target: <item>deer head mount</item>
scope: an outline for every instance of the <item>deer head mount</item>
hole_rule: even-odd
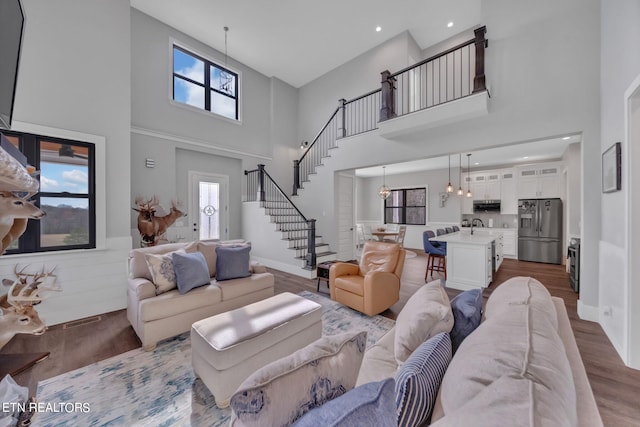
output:
[[[39,317],[38,312],[32,307],[42,302],[43,298],[40,293],[46,291],[61,291],[60,287],[56,286],[57,276],[53,274],[55,267],[47,272],[43,266],[41,272],[32,273],[25,271],[28,266],[23,267],[19,272],[17,264],[14,268],[15,280],[3,279],[2,284],[9,287],[7,294],[0,297],[0,349],[16,334],[21,333],[40,335],[46,331],[46,325]]]
[[[21,236],[26,230],[28,219],[40,219],[47,214],[32,203],[34,202],[27,200],[36,193],[27,193],[26,196],[20,197],[9,191],[0,191],[0,237],[1,241],[0,254],[4,253],[11,243]]]
[[[178,218],[186,216],[186,214],[178,208],[178,202],[172,200],[169,214],[159,217],[155,215],[160,207],[158,199],[155,195],[150,199],[145,199],[140,196],[135,198],[135,203],[136,207],[131,208],[138,213],[137,223],[141,238],[141,242],[142,246],[155,246],[161,238],[163,238],[166,231]]]

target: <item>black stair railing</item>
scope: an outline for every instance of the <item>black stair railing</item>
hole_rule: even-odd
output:
[[[297,192],[322,163],[322,159],[329,156],[329,150],[336,147],[338,139],[377,129],[379,122],[465,97],[486,90],[484,67],[484,50],[489,44],[485,37],[486,26],[474,30],[474,38],[395,73],[385,71],[381,72],[381,88],[351,100],[340,99],[338,107],[300,158],[294,161],[293,196],[297,195]]]
[[[298,160],[294,160],[294,177],[292,194],[297,196],[297,190],[301,188],[303,183],[309,180],[309,176],[315,172],[317,167],[322,164],[322,159],[329,156],[330,149],[337,147],[337,141],[342,138],[355,135],[377,129],[377,112],[379,111],[381,102],[380,97],[381,89],[377,89],[368,93],[350,100],[340,99],[338,108],[333,112],[329,119],[306,150]]]
[[[316,250],[316,220],[306,218],[268,173],[263,165],[259,164],[257,169],[245,172],[247,181],[245,201],[258,201],[260,204],[275,221],[279,230],[287,233],[288,238],[292,240],[306,240],[306,248],[304,248],[305,269],[312,270],[316,268],[317,261]]]
[[[404,69],[394,73],[387,71],[381,73],[381,86],[383,103],[380,110],[380,121],[386,120],[462,98],[486,90],[484,68],[484,51],[488,44],[485,37],[486,27],[483,26],[475,30],[474,38],[424,60]]]

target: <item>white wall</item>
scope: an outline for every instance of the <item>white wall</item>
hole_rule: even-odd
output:
[[[337,241],[332,208],[324,202],[331,199],[334,182],[333,171],[397,162],[545,138],[551,136],[582,132],[583,144],[582,162],[584,193],[582,197],[583,249],[583,274],[580,300],[583,307],[598,307],[598,277],[600,226],[600,193],[591,190],[600,187],[600,176],[591,172],[600,168],[599,92],[597,88],[600,79],[598,51],[600,45],[599,30],[599,2],[595,0],[538,1],[533,4],[503,0],[485,0],[482,5],[483,24],[487,26],[488,47],[485,60],[487,80],[491,88],[490,113],[486,116],[432,129],[399,140],[386,140],[372,133],[341,140],[338,149],[301,193],[300,202],[304,212],[316,213],[319,231],[332,245]],[[321,93],[321,88],[301,87],[300,118],[319,113],[302,96]],[[329,73],[321,78],[325,82],[334,82]],[[341,68],[336,75],[343,76]],[[330,84],[325,90],[332,91]]]
[[[580,237],[581,232],[580,228],[581,218],[581,166],[580,162],[581,158],[581,143],[575,143],[569,145],[563,154],[562,160],[567,170],[567,191],[565,195],[565,208],[566,222],[568,226],[565,230],[567,237],[572,236]]]
[[[415,42],[407,32],[403,32],[305,85],[299,88],[299,116],[298,135],[300,139],[312,141],[333,112],[338,106],[338,100],[342,98],[348,100],[379,88],[381,84],[380,73],[385,70],[395,72],[409,65],[409,52],[416,53]]]
[[[170,100],[172,83],[172,40],[211,60],[223,63],[225,55],[134,9],[131,9],[131,49],[132,65],[131,122],[132,126],[131,147],[132,156],[131,181],[132,202],[136,195],[147,197],[157,194],[164,206],[168,206],[170,200],[176,198],[186,203],[188,198],[186,182],[188,169],[227,174],[230,178],[229,235],[239,237],[242,219],[240,202],[245,179],[242,171],[254,169],[260,163],[267,165],[267,170],[286,191],[291,189],[293,178],[292,166],[294,157],[299,154],[296,125],[297,113],[297,89],[275,78],[269,78],[234,60],[230,51],[227,64],[240,73],[241,124],[181,105]],[[144,161],[149,156],[156,161],[155,169],[144,168]],[[130,228],[136,228],[136,214],[130,213]],[[284,167],[279,168],[270,167],[275,156]],[[180,161],[177,149],[182,151],[189,160]]]
[[[611,308],[611,315],[605,315],[601,312],[600,320],[603,328],[625,361],[636,360],[635,367],[640,369],[640,344],[640,329],[637,323],[630,322],[630,314],[626,307],[636,307],[640,300],[638,295],[639,283],[627,283],[625,273],[629,267],[629,244],[627,237],[630,231],[626,216],[627,206],[626,190],[628,183],[629,172],[623,167],[622,191],[604,194],[598,192],[601,199],[601,232],[600,249],[604,256],[600,260],[600,271],[601,285],[600,290],[601,308]],[[601,105],[601,142],[598,146],[598,154],[611,146],[614,142],[622,142],[623,166],[629,150],[625,136],[624,94],[631,83],[640,73],[640,57],[637,53],[637,47],[640,43],[640,4],[633,0],[623,0],[615,2],[601,2],[601,74],[600,83]],[[629,354],[629,348],[634,348],[635,354]],[[636,248],[639,243],[633,242]],[[634,298],[631,302],[626,298]]]
[[[97,175],[103,183],[98,182],[97,199],[104,225],[99,232],[100,249],[25,255],[5,255],[0,258],[0,276],[9,278],[15,264],[30,264],[34,268],[57,266],[55,271],[63,291],[52,295],[37,309],[49,325],[122,308],[126,306],[126,260],[130,242],[129,220],[130,104],[130,6],[127,0],[104,1],[90,0],[82,2],[63,0],[52,2],[45,0],[24,1],[25,29],[16,94],[14,121],[21,124],[16,130],[39,130],[48,135],[98,141]]]

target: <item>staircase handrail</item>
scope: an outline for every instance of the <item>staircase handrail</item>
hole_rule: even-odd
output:
[[[329,125],[340,109],[340,107],[337,107],[331,115],[327,121],[321,129],[317,134],[310,145],[309,146],[301,156],[299,160],[299,162],[301,162],[316,143],[319,138]]]

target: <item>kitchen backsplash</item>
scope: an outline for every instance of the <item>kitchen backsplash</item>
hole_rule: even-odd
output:
[[[517,228],[517,215],[506,215],[495,213],[478,213],[476,214],[462,214],[462,220],[468,220],[470,224],[473,219],[477,218],[481,219],[485,227],[489,227],[491,222],[493,223],[493,228]]]

